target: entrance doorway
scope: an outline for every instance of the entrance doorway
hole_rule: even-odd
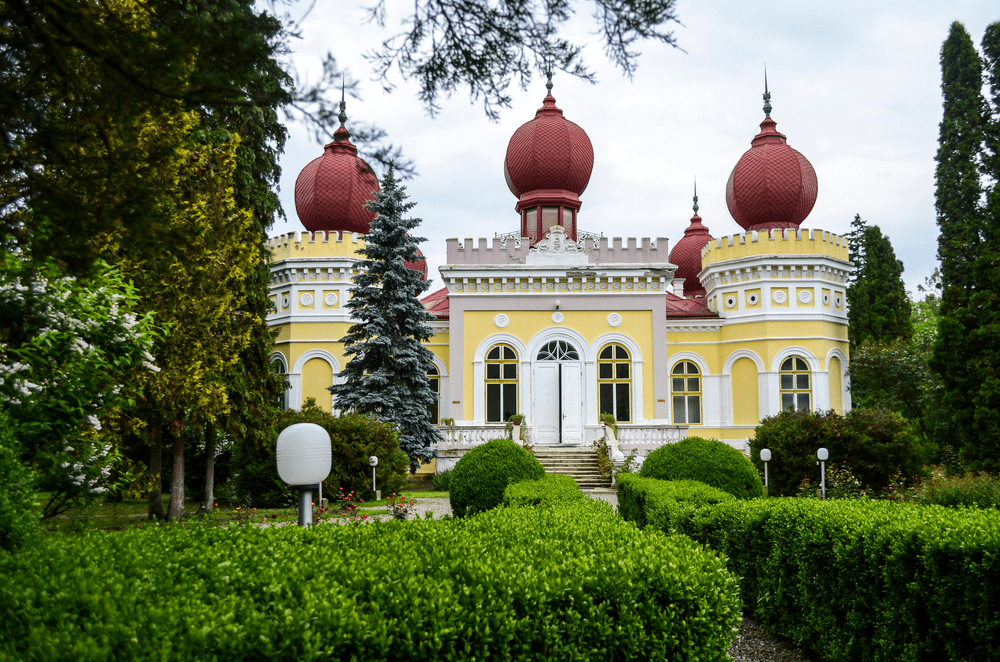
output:
[[[535,442],[544,445],[559,444],[581,444],[583,439],[583,404],[582,383],[583,369],[577,349],[564,340],[552,340],[541,348],[534,363],[533,378],[532,418],[535,429]]]

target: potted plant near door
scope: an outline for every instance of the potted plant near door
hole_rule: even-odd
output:
[[[508,419],[505,428],[505,432],[511,434],[510,439],[520,444],[524,436],[522,430],[522,428],[525,418],[524,414],[512,414]]]

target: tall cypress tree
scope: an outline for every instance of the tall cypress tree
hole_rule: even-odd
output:
[[[847,291],[849,306],[848,316],[851,345],[855,347],[866,342],[870,344],[888,344],[900,339],[908,339],[912,334],[911,307],[902,278],[903,263],[897,259],[888,237],[883,234],[878,226],[870,226],[857,215],[851,225],[855,228],[850,246],[851,258],[854,263],[854,278]]]
[[[441,438],[431,422],[429,408],[436,403],[437,396],[430,387],[426,374],[432,363],[432,353],[420,343],[431,338],[431,329],[427,323],[431,317],[416,297],[429,287],[419,273],[405,266],[423,259],[417,252],[417,245],[425,239],[411,237],[408,232],[420,224],[422,220],[403,217],[416,203],[406,201],[406,194],[391,162],[377,198],[365,206],[376,214],[361,250],[366,259],[359,263],[360,274],[355,277],[348,306],[358,323],[351,326],[343,339],[345,355],[352,357],[341,374],[345,381],[329,388],[336,398],[336,407],[342,410],[351,409],[396,424],[401,449],[410,457],[411,472],[434,456],[431,445]]]
[[[978,470],[1000,471],[1000,290],[1000,267],[996,227],[991,208],[996,196],[996,180],[990,181],[990,164],[996,162],[986,147],[997,126],[989,105],[982,96],[983,64],[964,26],[954,23],[941,51],[944,111],[940,129],[936,176],[936,202],[942,281],[942,299],[938,333],[930,365],[941,377],[945,391],[943,400],[955,424],[965,461]],[[983,44],[995,57],[996,28],[992,25]],[[996,80],[997,59],[987,55],[991,82]]]

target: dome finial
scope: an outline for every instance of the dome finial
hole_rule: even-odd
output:
[[[347,119],[346,111],[345,94],[345,76],[342,76],[342,98],[339,105],[339,111],[338,119],[340,123],[340,127],[346,130],[345,123]]]
[[[770,101],[770,94],[768,89],[766,71],[766,62],[764,69],[765,85],[765,91],[763,95],[764,103],[763,109],[765,113],[766,118],[770,120],[770,114],[772,107]]]
[[[696,175],[694,181],[694,187],[693,206],[693,210],[696,216],[699,209],[697,192]]]
[[[547,81],[546,86],[547,92],[547,96],[551,96],[552,84],[552,73],[551,60],[547,64],[546,73]]]

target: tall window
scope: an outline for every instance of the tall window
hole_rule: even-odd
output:
[[[434,404],[428,407],[429,416],[431,424],[439,424],[440,384],[440,376],[437,368],[432,362],[429,366],[426,374],[429,385],[435,396]]]
[[[700,372],[696,364],[690,361],[681,361],[676,364],[672,370],[671,381],[673,420],[674,424],[683,424],[694,425],[701,424],[701,385]]]
[[[782,409],[796,409],[804,411],[811,411],[811,392],[809,367],[805,360],[797,356],[792,356],[783,361],[779,370],[781,403]]]
[[[601,350],[598,360],[598,382],[600,406],[600,413],[611,413],[618,422],[631,422],[631,362],[629,354],[626,348],[617,344],[611,344]]]
[[[486,423],[497,423],[506,421],[509,417],[517,412],[517,403],[518,395],[517,391],[518,367],[517,355],[514,349],[507,345],[501,344],[490,349],[486,356],[485,366],[486,372]]]

